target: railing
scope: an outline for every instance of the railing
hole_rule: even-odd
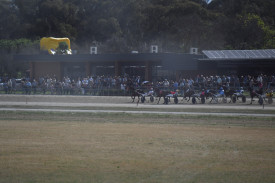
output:
[[[82,95],[101,96],[127,96],[131,94],[125,90],[120,89],[116,88],[99,87],[95,88],[67,88],[69,89],[61,88],[56,88],[30,87],[23,87],[19,86],[14,88],[4,87],[0,87],[0,94],[18,94],[47,95]]]
[[[131,94],[130,92],[125,89],[121,89],[120,87],[112,87],[100,86],[89,88],[83,88],[85,87],[79,88],[76,87],[72,88],[48,87],[28,87],[20,85],[15,86],[17,87],[0,86],[0,94],[16,94],[49,95],[80,95],[101,96],[130,96]],[[212,86],[206,86],[194,85],[192,89],[197,93],[201,92],[203,87],[213,90],[218,90],[218,87],[216,85]],[[176,90],[172,87],[159,87],[159,89],[167,91],[174,91]],[[151,86],[144,86],[139,88],[145,92],[147,92],[150,90]],[[269,85],[264,88],[265,90],[269,89],[274,91],[275,87],[275,86],[271,85],[272,86]],[[182,87],[178,87],[178,94],[181,95],[183,94],[183,89]],[[248,91],[248,86],[242,86],[245,91]],[[229,88],[234,89],[238,89],[241,87],[232,87],[232,86]]]

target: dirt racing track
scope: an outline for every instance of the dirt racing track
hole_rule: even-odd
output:
[[[219,103],[211,104],[207,100],[205,104],[194,104],[180,99],[178,104],[175,104],[171,101],[168,105],[164,105],[162,99],[158,105],[157,101],[153,102],[145,101],[145,103],[132,103],[131,97],[111,96],[69,96],[47,95],[0,95],[0,111],[27,111],[60,112],[70,112],[113,113],[134,113],[138,114],[142,113],[149,114],[194,115],[208,115],[231,116],[242,116],[275,117],[275,107],[274,103],[272,104],[259,105],[256,100],[250,105],[250,99],[245,103],[238,102],[234,104],[232,103]]]

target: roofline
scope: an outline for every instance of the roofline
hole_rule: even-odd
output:
[[[126,53],[124,54],[86,54],[64,55],[53,55],[45,54],[27,55],[19,54],[13,55],[13,57],[15,61],[24,62],[30,62],[28,61],[35,62],[57,62],[55,61],[62,62],[73,62],[77,61],[82,62],[106,62],[123,61],[127,62],[138,61],[162,61],[168,58],[170,57],[168,56],[175,57],[175,55],[177,59],[183,59],[188,57],[192,57],[196,59],[201,58],[204,56],[201,54],[196,55],[192,54],[182,53]]]
[[[275,49],[260,49],[256,50],[203,50],[202,52],[208,59],[212,59],[215,60],[215,59],[219,60],[226,59],[235,60],[241,59],[239,60],[253,59],[257,59],[255,60],[262,59],[275,59]]]
[[[275,62],[275,58],[203,58],[201,59],[197,59],[200,61],[252,61],[267,60],[271,61],[274,60]]]

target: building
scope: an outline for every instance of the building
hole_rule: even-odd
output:
[[[68,76],[73,78],[80,77],[84,77],[94,75],[99,75],[120,76],[125,74],[132,75],[138,75],[142,77],[146,80],[153,80],[160,77],[170,78],[173,79],[180,76],[183,73],[188,74],[192,74],[198,70],[198,59],[203,58],[202,55],[185,54],[167,53],[131,53],[127,54],[86,54],[64,55],[15,55],[14,60],[18,62],[27,62],[30,66],[30,78],[38,78],[45,75],[56,76],[59,80],[65,76]]]
[[[202,51],[203,54],[166,53],[140,53],[136,52],[123,54],[84,54],[62,55],[49,55],[45,54],[29,55],[14,55],[14,61],[19,62],[25,62],[29,64],[30,76],[32,78],[38,78],[45,75],[54,76],[60,79],[66,76],[74,78],[98,75],[121,76],[126,74],[131,75],[141,76],[144,80],[153,81],[166,78],[169,79],[177,79],[181,77],[192,77],[198,74],[210,75],[219,74],[228,74],[241,75],[250,74],[254,75],[262,73],[270,74],[274,74],[275,70],[275,49],[270,50],[208,50]]]
[[[204,69],[211,71],[211,70],[215,70],[219,74],[247,75],[247,74],[251,75],[266,74],[275,74],[275,49],[268,49],[264,50],[203,50],[204,58],[199,60],[199,70]]]

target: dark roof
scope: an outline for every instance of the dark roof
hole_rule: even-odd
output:
[[[275,49],[267,49],[263,50],[206,50],[202,51],[207,57],[210,60],[251,60],[270,59],[274,60],[275,58]]]

